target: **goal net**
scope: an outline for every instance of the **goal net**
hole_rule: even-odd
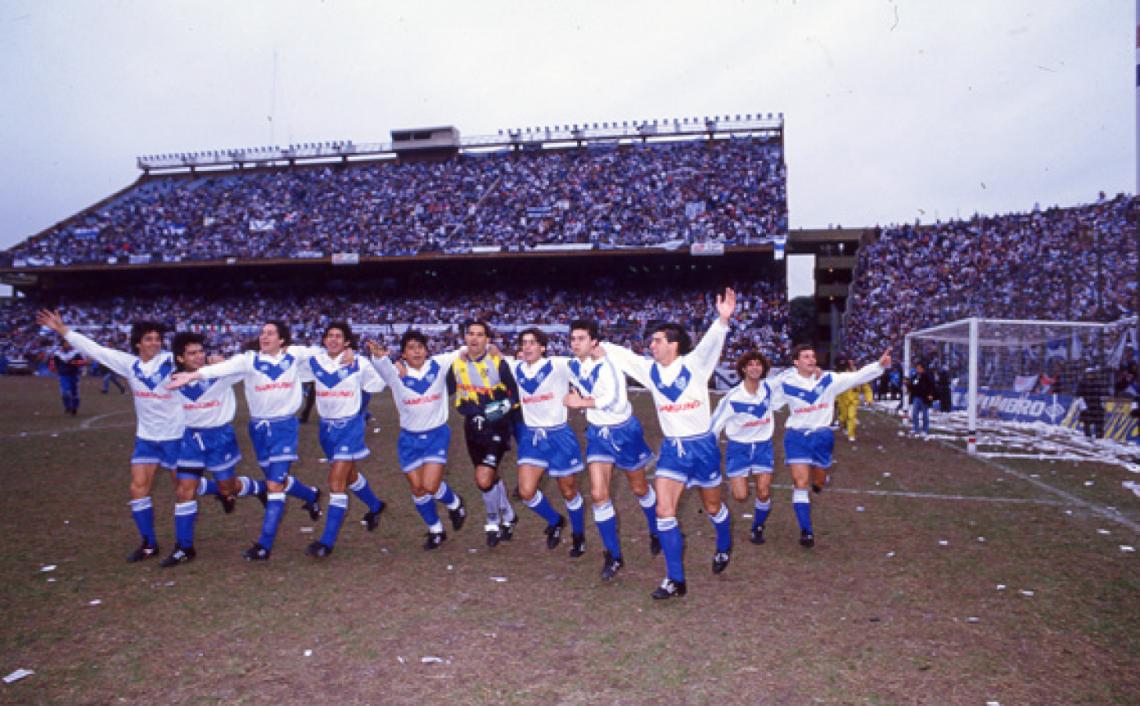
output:
[[[912,332],[905,337],[904,370],[910,373],[918,361],[950,387],[953,413],[946,419],[949,431],[963,434],[970,453],[1037,456],[1050,444],[1033,444],[1020,455],[1008,447],[1021,445],[1010,431],[1030,432],[1037,438],[1068,429],[1087,435],[1088,440],[1107,439],[1125,442],[1135,439],[1136,419],[1132,417],[1130,400],[1114,398],[1117,373],[1136,353],[1136,317],[1110,323],[968,318]],[[1072,432],[1057,437],[1075,437]]]

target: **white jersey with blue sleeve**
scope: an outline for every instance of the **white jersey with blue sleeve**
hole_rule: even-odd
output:
[[[203,378],[219,378],[236,374],[244,375],[243,386],[251,417],[255,419],[272,419],[295,415],[301,405],[303,396],[299,378],[300,373],[311,357],[321,351],[319,347],[289,346],[272,356],[259,352],[247,351],[220,363],[205,366],[198,371]]]
[[[519,389],[520,406],[522,410],[524,423],[530,428],[553,427],[566,424],[568,417],[568,411],[564,404],[564,398],[569,392],[571,374],[567,357],[542,357],[533,364],[507,358]]]
[[[570,383],[582,397],[593,399],[594,407],[585,409],[588,423],[599,426],[612,426],[622,424],[632,416],[632,406],[629,401],[627,387],[624,375],[620,373],[612,360],[608,356],[599,360],[588,358],[584,360],[576,358],[569,359],[568,365],[571,375]]]
[[[711,426],[711,412],[709,399],[708,382],[718,362],[729,328],[717,318],[697,346],[689,353],[679,357],[668,366],[662,366],[650,359],[644,358],[626,348],[605,342],[601,343],[608,357],[612,357],[617,368],[646,387],[653,397],[662,431],[665,436],[675,438],[689,437],[709,433]]]
[[[182,438],[184,428],[183,411],[180,398],[166,386],[176,368],[173,356],[169,351],[163,351],[145,363],[136,355],[104,347],[79,332],[70,330],[65,337],[69,344],[87,358],[96,360],[109,369],[125,377],[131,389],[134,400],[137,419],[137,438],[158,442]]]
[[[764,442],[772,439],[773,429],[773,412],[783,404],[778,392],[773,389],[767,380],[761,380],[755,394],[750,394],[743,382],[731,389],[719,402],[712,418],[712,432],[718,435],[724,430],[729,440],[742,443]]]
[[[427,359],[419,370],[405,363],[406,375],[401,377],[395,365],[386,356],[373,360],[373,365],[381,378],[391,390],[399,416],[401,428],[411,432],[423,432],[435,429],[447,423],[449,408],[449,398],[446,384],[447,372],[459,355],[458,351],[435,355]]]
[[[207,378],[194,381],[179,388],[176,393],[181,399],[186,427],[193,429],[207,429],[229,424],[235,416],[236,404],[233,386],[243,379],[243,375],[231,375],[220,378]]]
[[[854,372],[845,373],[827,372],[817,379],[813,377],[804,378],[793,367],[777,378],[774,384],[779,386],[781,393],[789,408],[790,414],[784,426],[788,429],[812,430],[830,426],[834,412],[834,402],[837,396],[848,389],[870,382],[880,376],[884,370],[876,361]]]
[[[357,355],[349,366],[342,365],[339,356],[334,360],[324,350],[311,357],[301,371],[301,381],[315,381],[317,410],[323,420],[341,419],[354,416],[362,411],[362,392],[378,393],[384,390],[386,385],[371,363]]]

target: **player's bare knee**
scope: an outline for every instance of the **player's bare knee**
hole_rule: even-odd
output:
[[[592,486],[590,492],[592,502],[596,505],[604,504],[610,500],[608,489],[600,486]]]

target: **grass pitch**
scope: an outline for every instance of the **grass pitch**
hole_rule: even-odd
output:
[[[63,416],[53,379],[0,377],[0,523],[4,559],[0,566],[0,674],[29,668],[35,675],[0,687],[3,703],[624,703],[822,703],[1042,704],[1140,703],[1140,574],[1137,555],[1120,548],[1139,544],[1140,500],[1119,487],[1119,469],[1021,460],[1001,468],[935,442],[899,438],[897,420],[864,412],[856,445],[839,439],[833,488],[813,497],[817,547],[799,548],[786,472],[779,466],[767,544],[755,547],[746,540],[751,504],[729,504],[735,516],[735,552],[726,574],[712,576],[713,532],[694,497],[681,506],[690,594],[661,604],[648,597],[663,572],[663,560],[650,556],[644,520],[623,479],[613,482],[628,567],[612,585],[600,582],[601,542],[588,521],[589,552],[578,560],[545,548],[541,521],[517,502],[522,519],[515,542],[488,551],[482,543],[482,510],[458,429],[454,429],[448,480],[467,500],[472,518],[438,552],[420,549],[424,529],[394,462],[396,423],[388,396],[373,401],[372,456],[362,467],[389,508],[377,533],[347,521],[334,555],[318,563],[302,553],[318,532],[292,498],[270,563],[251,566],[239,556],[260,530],[261,505],[245,498],[229,517],[208,497],[200,500],[196,562],[170,569],[123,563],[138,541],[127,507],[128,462],[135,428],[131,400],[85,379],[80,416]],[[302,427],[301,480],[325,485],[314,423]],[[154,496],[162,552],[172,549],[172,484],[160,477]],[[660,436],[646,398],[635,400],[653,446]],[[245,459],[238,471],[258,477],[239,417]],[[513,485],[513,456],[504,466]],[[351,521],[364,512],[353,500]]]

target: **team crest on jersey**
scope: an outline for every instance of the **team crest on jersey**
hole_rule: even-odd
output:
[[[585,392],[588,394],[593,392],[593,388],[599,377],[601,365],[596,365],[589,374],[585,376],[581,374],[582,367],[580,362],[576,359],[570,361],[569,365],[574,378],[573,382]]]
[[[822,377],[820,381],[809,391],[787,383],[783,383],[783,388],[785,395],[797,398],[809,404],[815,404],[826,389],[831,385],[832,379],[832,375],[829,373]]]
[[[334,371],[330,372],[321,367],[316,358],[310,358],[310,365],[315,378],[321,382],[325,387],[330,389],[335,388],[338,384],[351,375],[359,371],[359,361],[354,359],[351,365],[347,367],[341,367]]]
[[[650,375],[652,381],[659,392],[672,402],[676,402],[687,387],[691,381],[692,377],[686,366],[682,365],[681,371],[671,384],[665,385],[661,378],[658,365],[654,363],[651,368]]]
[[[767,413],[770,405],[767,401],[760,403],[750,403],[731,401],[730,405],[734,413],[739,414],[744,414],[759,418],[763,418]]]
[[[408,375],[401,378],[402,384],[407,388],[421,395],[426,393],[439,376],[440,367],[437,361],[432,360],[427,372],[422,378],[416,378]]]
[[[553,366],[552,361],[548,360],[532,379],[527,377],[523,374],[521,363],[517,369],[517,383],[529,394],[534,394],[540,385],[545,381],[553,371]]]
[[[179,392],[188,399],[195,402],[200,399],[205,392],[212,386],[214,380],[206,380],[202,381],[195,381],[179,389]]]
[[[255,368],[260,372],[274,381],[290,368],[294,359],[291,354],[287,354],[279,363],[273,364],[258,357],[255,363]]]
[[[152,391],[157,387],[170,375],[173,370],[173,361],[168,357],[163,361],[155,372],[148,376],[143,373],[140,362],[136,361],[132,367],[132,371],[137,380],[144,384]]]

